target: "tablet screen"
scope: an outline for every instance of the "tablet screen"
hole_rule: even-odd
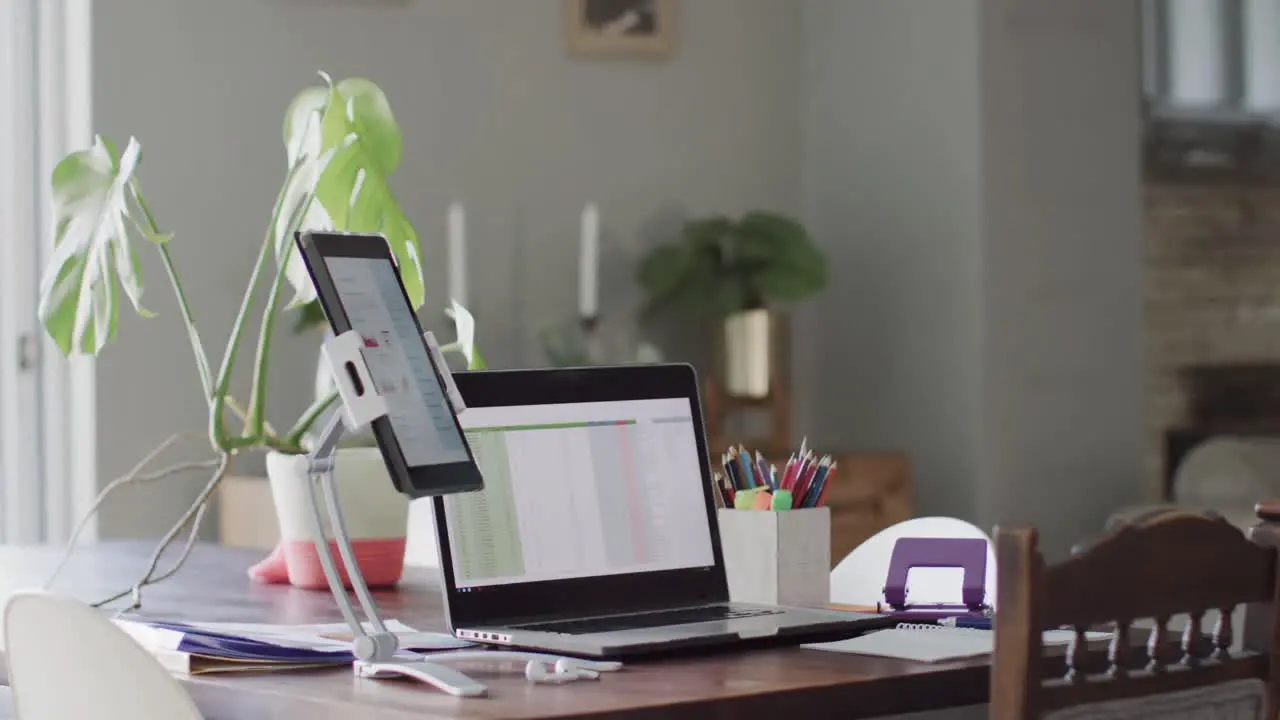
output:
[[[381,258],[327,256],[324,260],[351,326],[363,339],[365,360],[378,391],[387,401],[389,420],[408,467],[470,462],[469,453],[455,421],[444,390],[433,368],[424,339],[418,335],[417,325],[391,261]]]

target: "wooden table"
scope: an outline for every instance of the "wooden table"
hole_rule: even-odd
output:
[[[520,673],[472,674],[490,687],[489,698],[458,699],[410,682],[358,679],[347,669],[278,673],[207,675],[182,680],[208,718],[309,718],[324,719],[521,718],[605,717],[612,718],[858,718],[984,703],[988,693],[988,665],[985,659],[932,665],[791,648],[629,664],[620,673],[603,675],[599,682],[577,682],[561,686],[529,685]],[[305,623],[341,621],[329,593],[250,583],[245,571],[262,553],[210,545],[197,547],[187,565],[171,579],[145,591],[143,616],[210,621]],[[53,589],[89,602],[128,586],[141,571],[152,543],[120,542],[80,548]],[[384,618],[396,618],[420,630],[444,630],[440,594],[433,570],[411,569],[398,590],[376,593]],[[0,593],[5,599],[15,590],[42,585],[61,551],[54,548],[4,547],[0,549]]]

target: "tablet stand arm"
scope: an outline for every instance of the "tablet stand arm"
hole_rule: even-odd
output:
[[[330,339],[322,348],[323,360],[333,375],[342,406],[326,423],[315,446],[308,454],[295,459],[302,476],[307,478],[308,524],[324,574],[341,613],[353,636],[352,652],[358,661],[378,662],[391,660],[397,652],[396,636],[386,629],[368,587],[356,562],[332,480],[335,451],[346,430],[358,430],[387,414],[386,400],[380,396],[361,352],[363,340],[357,332],[350,331]],[[353,589],[372,630],[368,633],[356,615],[333,557],[320,508],[320,495],[327,511],[334,542],[342,559]]]

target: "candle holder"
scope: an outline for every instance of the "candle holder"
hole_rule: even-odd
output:
[[[585,354],[586,364],[593,365],[606,364],[604,342],[601,331],[600,315],[596,315],[580,317],[579,323]]]

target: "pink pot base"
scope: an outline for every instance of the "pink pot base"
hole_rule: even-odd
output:
[[[249,575],[257,581],[269,583],[288,583],[304,589],[329,589],[314,543],[309,540],[281,541],[267,558],[249,570]],[[374,588],[395,586],[403,573],[406,538],[388,538],[358,539],[351,541],[356,562],[368,586]],[[350,580],[335,541],[330,540],[329,547],[345,588],[351,588]]]

